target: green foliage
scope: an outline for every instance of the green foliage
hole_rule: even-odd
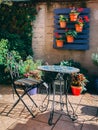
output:
[[[34,61],[32,56],[28,56],[24,62],[19,55],[17,54],[19,53],[13,52],[9,52],[6,59],[5,73],[8,73],[9,79],[10,77],[9,73],[10,71],[10,67],[14,69],[17,67],[18,73],[19,71],[19,76],[22,77],[26,76],[25,77],[31,76],[27,74],[29,74],[29,73],[37,77],[38,78],[40,78],[42,73],[39,71],[34,72],[36,69],[37,71],[38,66],[39,66],[43,63],[41,62],[43,61],[39,60]]]
[[[60,15],[59,18],[59,23],[60,21],[64,21],[68,22],[68,18],[66,16],[62,15]]]
[[[64,60],[60,62],[60,65],[68,66],[75,67],[79,69],[80,69],[80,73],[84,73],[82,74],[86,75],[88,74],[88,71],[84,68],[83,68],[79,62],[77,62],[72,59],[68,60]]]
[[[65,33],[66,37],[68,35],[72,36],[76,38],[77,36],[77,32],[75,30],[67,29],[66,29]]]
[[[34,61],[32,56],[28,56],[25,61],[21,60],[20,59],[18,66],[19,64],[19,73],[22,75],[26,73],[28,73],[32,70],[36,70],[38,67],[39,66],[43,63],[41,62],[43,61],[39,60]]]
[[[91,58],[92,58],[93,63],[97,66],[98,66],[98,53],[93,53]]]
[[[2,39],[1,38],[0,45],[0,64],[2,65],[6,63],[6,58],[8,51],[8,40]]]
[[[32,28],[32,24],[33,20],[35,20],[36,13],[36,9],[35,8],[31,2],[14,2],[12,6],[10,6],[3,4],[0,5],[0,26],[1,24],[0,29],[0,39],[5,38],[3,39],[8,39],[9,43],[9,50],[14,50],[19,52],[23,59],[24,59],[29,55],[33,55],[32,48],[32,35],[33,33]]]

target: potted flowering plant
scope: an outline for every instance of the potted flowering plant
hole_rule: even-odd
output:
[[[63,47],[64,39],[63,41],[63,36],[61,35],[57,32],[55,32],[54,36],[56,40],[56,43],[57,47]]]
[[[85,74],[79,73],[73,73],[71,76],[71,88],[73,95],[80,95],[80,94],[83,90],[87,90],[86,89],[85,87],[88,81],[84,75]]]
[[[83,8],[77,8],[73,7],[69,9],[71,9],[70,12],[69,16],[70,14],[70,21],[76,21],[78,16],[83,10]]]
[[[82,32],[83,26],[86,22],[89,22],[89,20],[88,16],[84,16],[83,18],[81,17],[77,18],[76,25],[75,23],[75,28],[77,32]]]
[[[67,21],[68,23],[68,18],[66,16],[62,15],[60,15],[59,18],[60,27],[63,28],[67,27],[66,26]]]
[[[67,29],[66,28],[65,33],[67,40],[68,43],[71,43],[75,40],[73,39],[77,37],[77,32],[75,30]]]

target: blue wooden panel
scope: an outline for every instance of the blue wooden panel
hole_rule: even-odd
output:
[[[60,14],[66,14],[70,13],[70,9],[68,8],[58,8],[60,9],[56,9],[55,8],[54,13],[59,15]],[[81,14],[84,13],[89,13],[90,12],[90,8],[83,8],[83,12],[82,10]]]
[[[83,26],[83,31],[77,34],[79,35],[75,38],[74,42],[69,45],[70,44],[66,42],[66,36],[64,40],[64,45],[62,49],[70,49],[79,50],[77,49],[82,50],[90,49],[89,48],[89,32],[90,24],[89,22],[87,23]],[[63,36],[64,38],[65,34],[65,29],[67,28],[73,30],[75,30],[75,26],[76,22],[74,22],[68,21],[67,26],[66,28],[60,28],[59,20],[59,16],[62,15],[67,16],[65,17],[69,18],[70,9],[68,8],[57,8],[59,9],[55,9],[54,12],[54,33],[57,32]],[[89,17],[90,19],[90,8],[83,8],[83,10],[79,15],[80,17],[84,17],[85,15]],[[56,47],[56,43],[55,38],[54,36],[53,46],[54,48],[58,49],[60,48]]]
[[[57,49],[66,50],[64,49],[71,50],[88,50],[89,49],[89,45],[87,44],[74,44],[68,43],[70,44],[66,44],[62,47],[57,47],[56,44],[53,44],[53,48]]]
[[[54,30],[54,32],[63,33],[65,33],[65,30],[61,30],[57,29],[59,30]],[[84,30],[81,32],[81,34],[85,34],[89,33],[89,30]],[[79,33],[79,34],[80,34],[80,33]]]

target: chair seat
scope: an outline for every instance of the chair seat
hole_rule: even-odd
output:
[[[41,82],[41,80],[39,80],[32,78],[23,78],[18,80],[17,79],[14,83],[17,85],[22,86],[29,85],[27,86],[32,86],[33,85]]]

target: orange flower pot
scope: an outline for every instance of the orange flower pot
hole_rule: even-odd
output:
[[[61,28],[65,28],[66,26],[66,22],[64,21],[60,21],[60,26]]]
[[[56,40],[56,43],[57,47],[63,47],[63,40]]]
[[[66,36],[67,40],[68,43],[72,43],[74,41],[74,37],[70,35],[68,35]]]
[[[75,28],[77,32],[82,32],[83,28],[84,27],[78,24],[75,24]]]
[[[82,90],[82,87],[80,86],[71,86],[71,88],[72,94],[77,96],[81,94]]]
[[[70,21],[76,21],[78,16],[78,14],[71,13],[70,16]]]

